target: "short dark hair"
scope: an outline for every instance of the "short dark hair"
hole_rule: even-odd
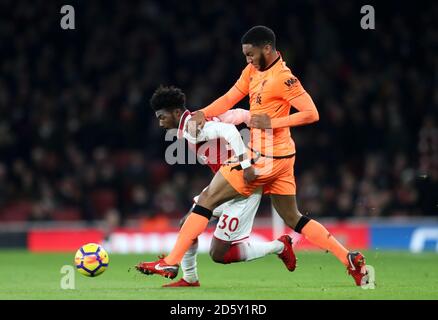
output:
[[[265,26],[259,25],[260,26],[255,26],[250,29],[242,36],[241,40],[241,44],[250,44],[254,46],[261,47],[268,44],[272,46],[274,50],[276,46],[276,37],[274,31],[269,28]]]
[[[169,111],[177,109],[186,109],[186,97],[182,90],[174,86],[166,86],[160,85],[155,91],[150,100],[150,105],[153,110],[156,111],[163,109],[169,110]]]

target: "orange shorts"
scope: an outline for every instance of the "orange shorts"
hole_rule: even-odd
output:
[[[241,194],[241,195],[248,196],[253,193],[254,190],[260,186],[263,186],[263,193],[266,194],[291,195],[296,195],[296,187],[294,173],[295,156],[288,158],[279,159],[260,156],[253,165],[254,169],[256,170],[257,178],[249,184],[245,184],[243,176],[243,170],[236,170],[237,163],[231,164],[223,165],[219,171],[235,190]],[[256,158],[255,154],[249,150],[248,154],[252,159]]]

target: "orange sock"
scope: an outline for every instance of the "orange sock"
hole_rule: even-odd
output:
[[[206,228],[208,224],[209,220],[205,217],[201,215],[192,212],[187,218],[180,230],[177,240],[172,250],[169,254],[164,260],[167,264],[172,265],[180,263],[183,257],[186,252],[197,238]]]
[[[346,266],[348,266],[348,260],[347,258],[348,250],[333,237],[328,231],[325,227],[318,222],[312,219],[302,228],[301,232],[305,237],[308,240],[314,244],[324,249],[330,251],[334,255]]]

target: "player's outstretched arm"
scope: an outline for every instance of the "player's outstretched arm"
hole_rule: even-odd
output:
[[[229,110],[222,114],[217,117],[221,120],[221,122],[237,125],[244,123],[248,126],[249,126],[251,117],[249,111],[244,109],[238,108],[230,110]]]

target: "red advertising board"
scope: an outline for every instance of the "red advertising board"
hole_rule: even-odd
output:
[[[127,229],[121,229],[112,233],[105,242],[103,232],[95,229],[71,230],[33,230],[28,233],[28,250],[35,252],[52,252],[75,251],[84,244],[89,242],[104,243],[108,251],[116,253],[162,253],[170,251],[177,237],[178,230],[174,228],[157,232],[143,232],[139,230]],[[364,249],[368,248],[370,243],[369,234],[369,228],[367,225],[345,224],[334,224],[327,225],[327,229],[342,243],[349,249]],[[314,250],[319,248],[312,244],[301,235],[294,232],[287,228],[284,233],[290,233],[294,240],[294,247],[298,250]],[[273,240],[273,231],[271,227],[255,227],[251,235],[250,241],[269,241]],[[199,252],[208,252],[214,229],[209,229],[199,237]]]
[[[59,229],[54,230],[33,230],[28,233],[28,249],[33,252],[63,252],[76,251],[84,244],[93,242],[96,243],[101,243],[103,239],[103,232],[95,229],[83,229],[79,230]]]

